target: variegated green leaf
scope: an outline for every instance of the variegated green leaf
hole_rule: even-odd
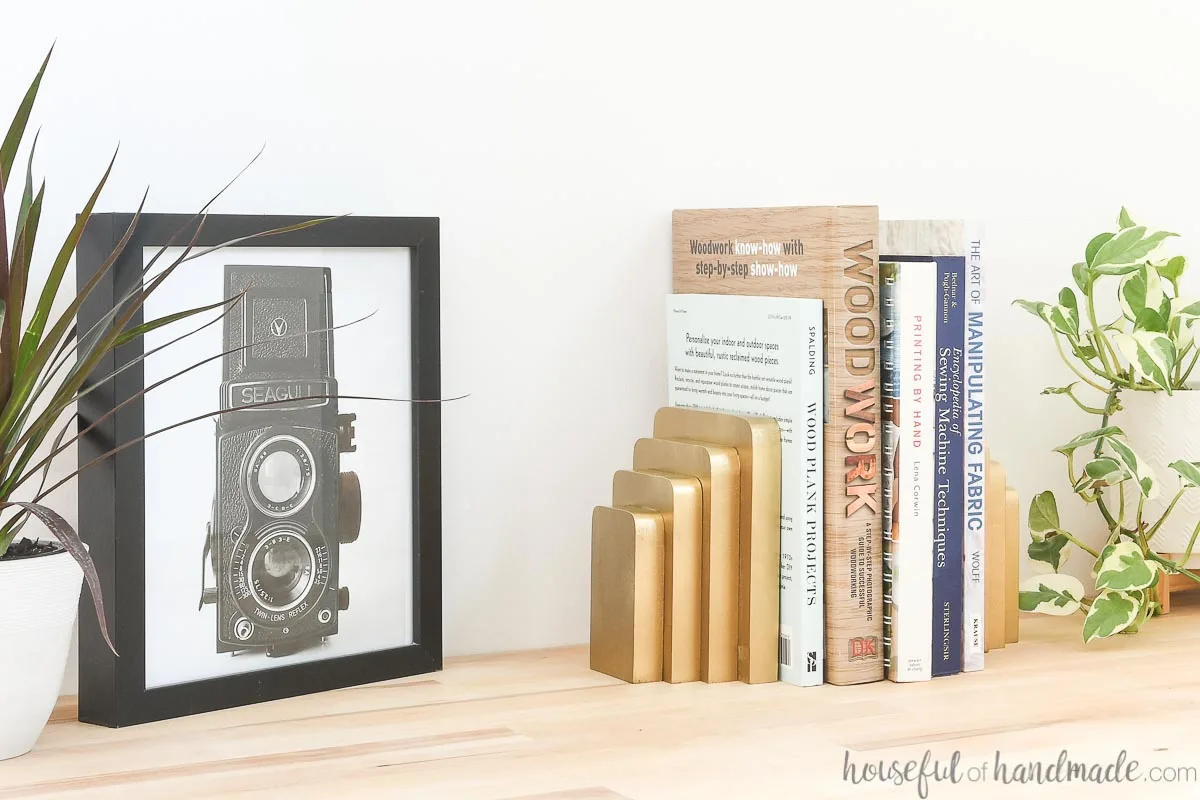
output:
[[[1189,462],[1182,460],[1177,460],[1169,465],[1170,468],[1178,473],[1186,486],[1195,487],[1200,486],[1200,462]]]
[[[1019,610],[1058,616],[1066,616],[1079,610],[1084,594],[1083,585],[1078,579],[1068,574],[1045,574],[1030,577],[1021,583],[1019,591]]]
[[[1142,311],[1151,310],[1161,315],[1164,319],[1170,312],[1169,298],[1163,291],[1158,271],[1143,264],[1135,271],[1125,276],[1119,284],[1118,295],[1123,314],[1127,319],[1136,320]]]
[[[1175,288],[1178,293],[1178,281],[1186,269],[1186,258],[1180,254],[1164,261],[1156,263],[1155,265],[1161,277],[1169,281]]]
[[[1078,301],[1073,290],[1068,287],[1065,287],[1060,290],[1058,307],[1069,325],[1074,331],[1077,339],[1080,325],[1080,315],[1078,305]]]
[[[1106,443],[1112,450],[1134,478],[1142,495],[1148,499],[1152,499],[1158,496],[1159,492],[1155,476],[1149,466],[1142,462],[1126,442],[1117,438],[1107,438]]]
[[[1073,389],[1079,382],[1074,382],[1062,387],[1047,387],[1042,390],[1041,394],[1046,395],[1053,395],[1070,394]]]
[[[1102,247],[1114,238],[1115,234],[1106,232],[1099,234],[1091,239],[1085,249],[1085,259],[1086,265],[1090,267],[1094,264],[1097,254]]]
[[[1069,454],[1077,449],[1094,443],[1099,440],[1115,436],[1124,436],[1123,430],[1117,426],[1108,426],[1078,435],[1069,442],[1054,449],[1057,453]]]
[[[1121,541],[1107,546],[1101,553],[1096,578],[1096,588],[1126,591],[1145,589],[1152,585],[1156,579],[1157,569],[1154,565],[1146,561],[1137,545],[1130,541]]]
[[[1115,459],[1105,456],[1091,460],[1085,465],[1083,474],[1076,483],[1074,488],[1077,493],[1082,491],[1098,489],[1119,484],[1131,478],[1131,473],[1119,462]]]
[[[1028,525],[1030,530],[1035,533],[1043,533],[1060,529],[1060,520],[1055,498],[1051,490],[1046,490],[1035,496],[1031,502],[1028,514]]]
[[[1027,548],[1027,554],[1032,561],[1048,564],[1056,573],[1067,559],[1064,549],[1069,542],[1066,536],[1056,532],[1052,532],[1043,539],[1032,539]]]
[[[1138,313],[1134,321],[1134,330],[1166,334],[1168,330],[1167,317],[1151,309],[1144,309]]]
[[[1083,633],[1085,643],[1116,634],[1131,625],[1137,617],[1144,599],[1140,592],[1127,592],[1111,590],[1105,590],[1096,597],[1084,620]]]
[[[1136,226],[1130,217],[1125,207],[1122,207],[1119,213],[1118,220],[1118,228],[1122,230]]]
[[[1077,286],[1085,295],[1089,293],[1094,277],[1086,262],[1080,262],[1073,265],[1072,270],[1072,276]]]
[[[1054,330],[1066,336],[1072,340],[1077,340],[1079,336],[1079,323],[1077,310],[1072,317],[1071,310],[1060,305],[1056,305],[1049,308],[1049,317],[1048,321]]]
[[[1090,264],[1095,269],[1104,272],[1111,268],[1137,264],[1148,258],[1166,239],[1178,235],[1167,231],[1151,231],[1143,226],[1135,226],[1123,230],[1100,246]]]
[[[1018,299],[1013,301],[1013,304],[1040,318],[1044,321],[1050,324],[1050,309],[1053,307],[1048,304],[1040,301],[1030,301]]]
[[[1143,600],[1140,604],[1138,612],[1133,621],[1125,628],[1120,632],[1123,634],[1133,634],[1139,631],[1149,617],[1153,604],[1148,597],[1143,596]]]
[[[1167,335],[1162,333],[1135,330],[1132,334],[1114,333],[1112,337],[1114,343],[1131,365],[1136,378],[1146,380],[1171,394],[1172,390],[1170,378],[1176,362],[1176,352],[1175,345]]]
[[[1171,302],[1171,308],[1170,313],[1174,316],[1179,316],[1187,318],[1200,318],[1200,301],[1187,298],[1173,298]]]

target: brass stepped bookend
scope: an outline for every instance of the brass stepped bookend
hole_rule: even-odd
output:
[[[630,683],[661,681],[663,672],[664,545],[664,525],[662,515],[650,508],[597,506],[593,509],[591,553],[591,629],[590,668]]]
[[[637,471],[659,470],[694,476],[700,482],[702,495],[702,540],[700,679],[712,683],[737,680],[739,491],[740,463],[736,450],[732,447],[693,441],[641,438],[634,445],[633,466]]]
[[[652,508],[662,516],[664,527],[663,680],[670,684],[700,680],[701,600],[703,518],[703,496],[699,479],[672,472],[620,470],[613,475],[612,506],[636,506]]]
[[[1017,492],[1007,485],[1005,468],[998,462],[988,459],[985,493],[985,607],[984,624],[985,652],[1004,647],[1019,640],[1019,609],[1018,602],[1020,561],[1021,557],[1019,504]]]
[[[748,683],[773,682],[779,678],[781,433],[778,422],[774,418],[736,415],[691,409],[664,407],[655,413],[653,432],[656,438],[710,442],[736,448],[740,464],[740,490],[739,549],[737,679]]]

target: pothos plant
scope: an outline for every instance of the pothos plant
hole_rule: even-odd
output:
[[[1074,285],[1062,288],[1055,303],[1018,300],[1014,302],[1046,323],[1059,355],[1077,379],[1071,384],[1044,389],[1043,394],[1061,395],[1098,420],[1097,425],[1053,450],[1062,455],[1075,496],[1097,509],[1108,535],[1098,550],[1062,527],[1055,495],[1048,490],[1036,495],[1029,506],[1029,556],[1041,573],[1021,583],[1019,601],[1020,609],[1055,615],[1082,614],[1084,642],[1137,631],[1159,607],[1155,588],[1166,573],[1180,573],[1200,583],[1200,577],[1184,568],[1200,533],[1199,519],[1181,561],[1173,561],[1154,551],[1154,539],[1184,494],[1200,487],[1200,463],[1179,459],[1169,465],[1174,477],[1155,475],[1114,421],[1121,409],[1121,392],[1174,392],[1185,389],[1200,356],[1196,338],[1200,317],[1200,298],[1187,298],[1180,293],[1180,279],[1188,265],[1183,255],[1161,256],[1162,245],[1177,234],[1136,225],[1123,207],[1117,219],[1117,231],[1098,234],[1087,243],[1083,260],[1071,268]],[[1096,591],[1089,596],[1080,580],[1060,570],[1070,554],[1076,550],[1091,559]],[[1161,516],[1153,520],[1146,512],[1146,502],[1164,492],[1174,493]],[[1113,311],[1104,318],[1097,298]]]

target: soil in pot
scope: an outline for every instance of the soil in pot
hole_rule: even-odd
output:
[[[11,543],[6,553],[0,556],[0,560],[12,560],[50,555],[63,552],[65,548],[57,542],[34,539],[22,538]]]

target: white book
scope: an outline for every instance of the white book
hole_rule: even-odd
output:
[[[964,430],[964,511],[965,515],[964,536],[963,668],[965,672],[982,670],[984,666],[984,646],[985,586],[984,582],[986,469],[987,465],[984,419],[984,332],[984,291],[983,232],[981,224],[968,221],[965,225],[963,250],[966,255],[965,325]]]
[[[825,403],[823,373],[823,311],[820,299],[702,294],[675,294],[667,296],[668,360],[668,402],[669,406],[773,417],[781,428],[780,657],[779,680],[802,686],[821,685],[825,672],[823,543],[823,424]]]
[[[931,680],[933,576],[932,557],[934,532],[935,448],[936,417],[934,401],[936,371],[937,265],[931,262],[882,263],[884,311],[886,315],[884,351],[892,355],[885,367],[885,396],[890,398],[887,423],[884,428],[885,476],[885,613],[888,678],[898,682]]]

